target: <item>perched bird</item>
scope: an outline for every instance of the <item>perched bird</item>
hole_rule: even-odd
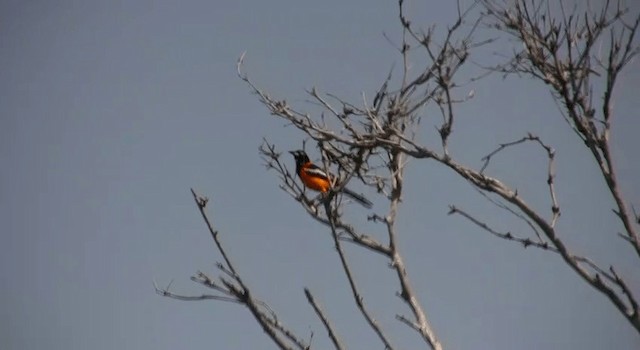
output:
[[[305,186],[313,190],[323,193],[327,192],[332,188],[331,175],[327,175],[321,168],[311,162],[305,151],[301,150],[291,151],[289,152],[294,156],[296,163],[296,172]],[[342,187],[341,192],[350,197],[368,209],[374,204],[362,195],[354,192],[345,187]]]

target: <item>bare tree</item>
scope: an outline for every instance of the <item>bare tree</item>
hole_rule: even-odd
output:
[[[618,77],[639,51],[635,37],[640,21],[640,14],[631,14],[619,3],[606,2],[598,9],[565,8],[563,4],[541,0],[480,0],[467,9],[458,8],[458,17],[440,37],[433,28],[425,31],[413,24],[405,13],[404,0],[398,0],[399,20],[403,30],[398,51],[403,63],[398,83],[389,75],[372,99],[363,93],[361,101],[348,101],[332,94],[322,94],[314,89],[308,91],[310,99],[324,111],[319,115],[306,112],[272,96],[257,86],[242,70],[244,54],[238,61],[238,73],[271,114],[291,124],[319,149],[324,167],[335,174],[335,186],[329,193],[311,197],[284,163],[275,145],[265,141],[260,151],[267,166],[279,176],[282,189],[300,204],[310,216],[329,231],[354,301],[364,320],[387,349],[396,348],[367,305],[343,246],[350,244],[384,256],[395,273],[399,289],[398,297],[409,307],[410,315],[397,314],[396,319],[414,330],[431,349],[443,348],[414,289],[397,240],[396,218],[405,187],[404,172],[408,159],[434,162],[469,183],[492,204],[526,224],[531,233],[502,232],[458,206],[451,205],[449,214],[460,216],[496,237],[558,255],[585,283],[599,291],[640,334],[640,320],[637,297],[614,266],[602,266],[589,257],[575,252],[561,237],[555,226],[562,213],[555,183],[555,150],[539,136],[530,133],[499,145],[483,158],[483,165],[477,169],[454,158],[448,150],[458,106],[470,97],[459,88],[487,74],[515,75],[540,81],[548,88],[558,105],[558,112],[596,163],[615,206],[614,210],[624,230],[618,234],[640,258],[639,217],[620,189],[611,149],[610,132],[614,117],[612,102]],[[283,349],[309,349],[311,345],[281,323],[267,304],[255,298],[230,260],[205,211],[207,199],[191,192],[223,259],[217,266],[220,274],[216,279],[200,272],[191,279],[217,292],[200,296],[175,295],[166,288],[155,287],[161,295],[184,300],[212,299],[244,304],[276,345]],[[535,143],[547,157],[545,191],[549,193],[548,213],[534,209],[523,195],[500,179],[486,174],[487,165],[503,150],[524,143]],[[371,214],[367,220],[383,225],[387,235],[384,241],[368,235],[344,217],[342,209],[346,202],[339,192],[350,181],[358,181],[376,191],[388,204],[385,215]],[[478,76],[461,82],[458,74],[478,47],[493,44],[493,40],[475,40],[474,35],[480,27],[493,29],[499,35],[511,37],[517,44],[504,61],[482,71]],[[441,146],[434,148],[419,143],[419,125],[426,106],[435,107],[442,117],[438,129]],[[336,329],[309,289],[304,289],[307,300],[324,326],[335,348],[345,348]],[[413,63],[423,68],[416,71],[409,68],[417,50],[428,58]]]

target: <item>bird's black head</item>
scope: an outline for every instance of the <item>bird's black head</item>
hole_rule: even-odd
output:
[[[294,150],[296,151],[292,151],[288,152],[290,153],[294,156],[296,163],[296,173],[298,173],[299,174],[301,169],[303,165],[311,161],[304,150]]]
[[[294,150],[296,151],[292,151],[288,152],[291,153],[294,157],[296,161],[297,164],[302,164],[306,163],[310,161],[309,158],[304,150]]]

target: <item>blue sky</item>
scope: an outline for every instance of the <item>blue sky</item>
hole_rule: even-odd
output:
[[[363,91],[371,97],[399,57],[382,33],[396,40],[400,34],[395,1],[84,1],[3,1],[0,5],[0,278],[0,343],[3,349],[174,349],[178,348],[265,349],[274,347],[242,307],[216,302],[179,302],[155,295],[152,280],[164,286],[173,280],[172,291],[190,294],[204,292],[188,280],[195,271],[213,272],[218,256],[190,195],[190,187],[211,198],[212,218],[237,266],[258,297],[268,302],[286,324],[307,338],[314,329],[313,347],[321,350],[331,345],[303,295],[303,287],[310,287],[351,348],[381,348],[354,307],[329,236],[278,188],[277,176],[266,171],[256,150],[264,136],[283,150],[299,148],[304,136],[268,113],[235,74],[235,60],[247,50],[245,69],[259,86],[301,108],[310,108],[304,90],[314,87],[357,101]],[[400,216],[400,244],[424,308],[447,349],[631,349],[640,347],[640,337],[602,296],[579,280],[556,256],[494,239],[458,217],[446,216],[449,203],[465,208],[506,230],[527,230],[521,224],[490,206],[469,186],[436,164],[413,161],[407,173],[407,191]],[[604,265],[615,264],[635,290],[640,290],[637,257],[615,233],[619,226],[610,210],[612,203],[590,159],[560,117],[548,93],[538,84],[493,76],[470,86],[476,97],[460,107],[450,146],[455,157],[474,166],[498,144],[534,132],[558,149],[558,194],[563,214],[558,224],[562,236],[575,251],[589,255]],[[640,206],[637,100],[640,70],[636,59],[621,79],[615,103],[614,150],[626,199]],[[417,348],[418,336],[394,320],[395,314],[409,312],[394,295],[397,285],[384,260],[350,247],[349,253],[368,302],[399,348]],[[548,211],[544,156],[534,147],[524,146],[502,154],[488,171],[516,187],[534,207]],[[410,1],[410,17],[425,27],[448,24],[456,10],[449,1]],[[423,141],[433,143],[438,116],[425,116]],[[363,221],[367,212],[349,207],[354,220]],[[495,58],[486,50],[475,59],[485,64]],[[477,65],[464,74],[478,73]]]

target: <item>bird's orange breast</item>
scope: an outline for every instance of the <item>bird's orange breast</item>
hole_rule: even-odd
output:
[[[321,192],[328,192],[331,186],[330,181],[326,178],[308,174],[303,170],[300,175],[305,185],[309,188],[313,190]]]

